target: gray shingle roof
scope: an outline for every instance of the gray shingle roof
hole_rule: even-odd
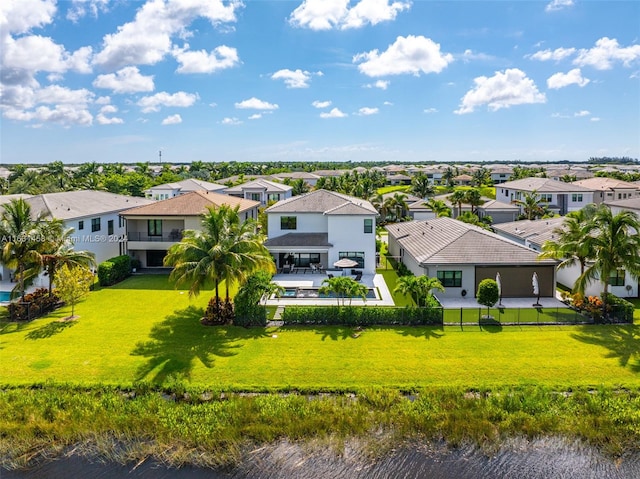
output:
[[[233,187],[228,188],[224,191],[227,193],[242,193],[246,189],[260,189],[266,191],[274,191],[285,192],[291,190],[292,186],[281,184],[260,178],[258,179],[252,180]]]
[[[555,230],[562,228],[565,217],[554,217],[554,218],[535,220],[525,220],[496,224],[491,226],[496,230],[525,241],[526,240],[541,247],[546,240],[558,239]]]
[[[484,210],[518,210],[519,212],[519,207],[514,204],[506,203],[495,200],[491,200],[478,207]]]
[[[170,190],[178,189],[183,192],[198,191],[217,191],[224,190],[227,186],[201,180],[193,179],[186,179],[181,181],[154,186],[144,191],[149,192],[152,190],[159,190],[163,189]]]
[[[64,220],[92,216],[121,211],[134,207],[153,203],[153,201],[145,198],[123,195],[101,191],[87,190],[40,194],[26,199],[35,215],[44,212],[47,216]]]
[[[485,230],[450,218],[443,217],[425,221],[414,221],[386,226],[390,236],[394,237],[406,252],[416,259],[419,264],[473,264],[482,265],[505,264],[536,264],[545,263],[556,264],[553,260],[537,261],[538,254],[530,249]]]
[[[497,188],[511,189],[529,192],[536,190],[539,193],[571,193],[575,192],[579,193],[584,192],[591,192],[592,190],[579,185],[559,181],[547,178],[530,177],[506,182],[497,185]]]
[[[282,200],[267,209],[266,212],[271,213],[321,213],[329,215],[377,215],[377,210],[368,201],[358,198],[327,190],[320,189],[298,196]]]
[[[328,233],[287,233],[287,234],[265,241],[264,245],[267,247],[330,247],[333,245],[328,242]]]

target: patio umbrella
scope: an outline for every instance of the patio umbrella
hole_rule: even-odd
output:
[[[533,293],[537,298],[536,302],[533,306],[540,306],[539,301],[540,292],[539,287],[538,276],[536,272],[534,272],[532,276],[532,281]]]
[[[495,282],[496,280],[499,296],[499,303],[497,304],[501,305],[502,290],[501,283],[501,277],[499,272],[497,272]]]
[[[350,259],[348,258],[342,258],[334,263],[333,266],[338,268],[342,268],[344,273],[345,268],[352,268],[358,265],[358,262]]]

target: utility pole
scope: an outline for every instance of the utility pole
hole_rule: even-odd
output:
[[[159,162],[162,163],[162,152],[163,151],[159,150]]]

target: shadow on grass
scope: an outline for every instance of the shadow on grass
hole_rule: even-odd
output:
[[[444,328],[441,326],[399,326],[394,330],[402,335],[406,337],[424,338],[428,340],[433,339],[440,339],[444,334]]]
[[[636,325],[598,325],[584,327],[581,332],[572,334],[572,337],[582,342],[607,348],[610,352],[605,356],[608,358],[618,358],[619,364],[623,367],[627,367],[633,372],[640,373],[640,326]]]
[[[77,323],[77,321],[53,321],[37,329],[31,331],[25,335],[25,340],[33,340],[44,339],[49,338],[71,327]]]
[[[221,326],[204,326],[199,323],[205,310],[190,305],[188,308],[176,311],[163,321],[152,328],[149,341],[139,342],[131,353],[132,356],[142,356],[148,360],[137,369],[136,380],[141,381],[148,380],[160,384],[169,379],[189,379],[197,360],[207,368],[213,368],[215,357],[228,357],[238,354],[238,349],[242,347],[245,340],[268,336],[263,328],[245,328]]]

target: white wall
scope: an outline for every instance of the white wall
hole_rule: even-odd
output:
[[[331,265],[340,259],[339,252],[364,252],[364,272],[368,274],[374,274],[376,266],[375,245],[375,218],[371,215],[367,216],[363,215],[331,215],[327,217],[328,219],[328,242],[334,246],[329,251],[328,264]],[[373,220],[372,233],[364,233],[364,218]]]
[[[106,214],[65,221],[65,227],[71,227],[75,230],[72,236],[72,241],[74,241],[74,249],[78,251],[83,250],[89,251],[94,253],[98,264],[110,258],[123,254],[125,241],[126,230],[124,221],[119,221],[119,217],[118,213]],[[91,227],[91,220],[98,217],[101,219],[100,230],[92,232]],[[113,221],[114,226],[112,235],[108,235],[108,223],[109,219]],[[84,228],[79,231],[79,221],[84,221]]]
[[[270,213],[268,216],[268,238],[275,238],[290,233],[328,233],[328,217],[320,213]],[[280,228],[281,224],[281,217],[289,217],[294,215],[297,219],[297,229],[293,230],[283,230]]]
[[[625,276],[625,286],[613,286],[609,285],[609,292],[621,298],[634,297],[638,297],[638,280],[632,277],[627,273]],[[556,270],[556,274],[558,283],[562,284],[572,289],[580,273],[580,266],[576,265]],[[600,296],[603,291],[603,284],[598,278],[588,284],[585,290],[585,296]],[[631,286],[631,290],[627,292],[626,285]]]
[[[430,266],[425,274],[431,277],[437,278],[437,271],[462,271],[462,287],[445,287],[445,293],[438,291],[436,292],[437,296],[443,298],[462,298],[462,290],[466,290],[467,293],[465,297],[470,298],[475,297],[475,265],[444,265],[440,266]]]

